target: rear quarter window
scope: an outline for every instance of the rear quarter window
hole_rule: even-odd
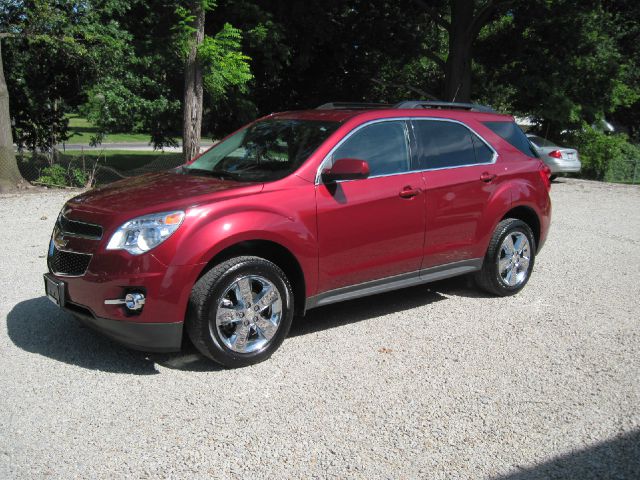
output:
[[[517,125],[515,122],[499,122],[496,121],[492,122],[483,122],[483,124],[491,130],[527,156],[537,158],[538,156],[529,140],[521,129]]]

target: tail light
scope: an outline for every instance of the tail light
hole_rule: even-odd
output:
[[[549,190],[550,192],[551,184],[551,172],[550,168],[546,165],[542,163],[541,164],[539,171],[540,176],[548,192]]]
[[[559,159],[563,158],[562,153],[560,150],[554,150],[549,153],[548,152],[548,156]]]

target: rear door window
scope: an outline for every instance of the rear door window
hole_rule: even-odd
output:
[[[531,143],[522,130],[517,125],[515,122],[483,122],[484,125],[526,155],[532,157],[536,158],[538,157]]]
[[[421,169],[434,169],[459,167],[484,163],[489,163],[493,161],[494,153],[492,149],[465,126],[455,122],[435,120],[413,120],[413,126],[417,142],[417,155],[419,163]]]

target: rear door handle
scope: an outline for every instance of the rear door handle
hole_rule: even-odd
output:
[[[399,192],[399,196],[403,198],[411,198],[416,196],[420,194],[421,192],[420,188],[415,188],[409,185],[407,185]]]
[[[480,180],[486,183],[489,183],[494,180],[497,176],[496,174],[491,174],[488,172],[483,172],[480,177]]]

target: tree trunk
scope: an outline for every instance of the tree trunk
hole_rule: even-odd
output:
[[[202,70],[197,55],[198,46],[203,43],[204,35],[205,13],[202,0],[191,0],[191,14],[195,17],[194,24],[195,31],[186,62],[184,80],[183,133],[183,155],[185,161],[189,161],[199,153],[203,112],[203,85]]]
[[[446,101],[469,102],[471,91],[471,67],[473,35],[474,11],[475,2],[467,0],[451,0],[451,24],[449,34],[448,55],[445,67],[445,83],[443,95]]]
[[[3,71],[2,52],[2,36],[0,36],[0,192],[11,190],[24,181],[18,169],[13,143],[9,106],[9,94]]]

